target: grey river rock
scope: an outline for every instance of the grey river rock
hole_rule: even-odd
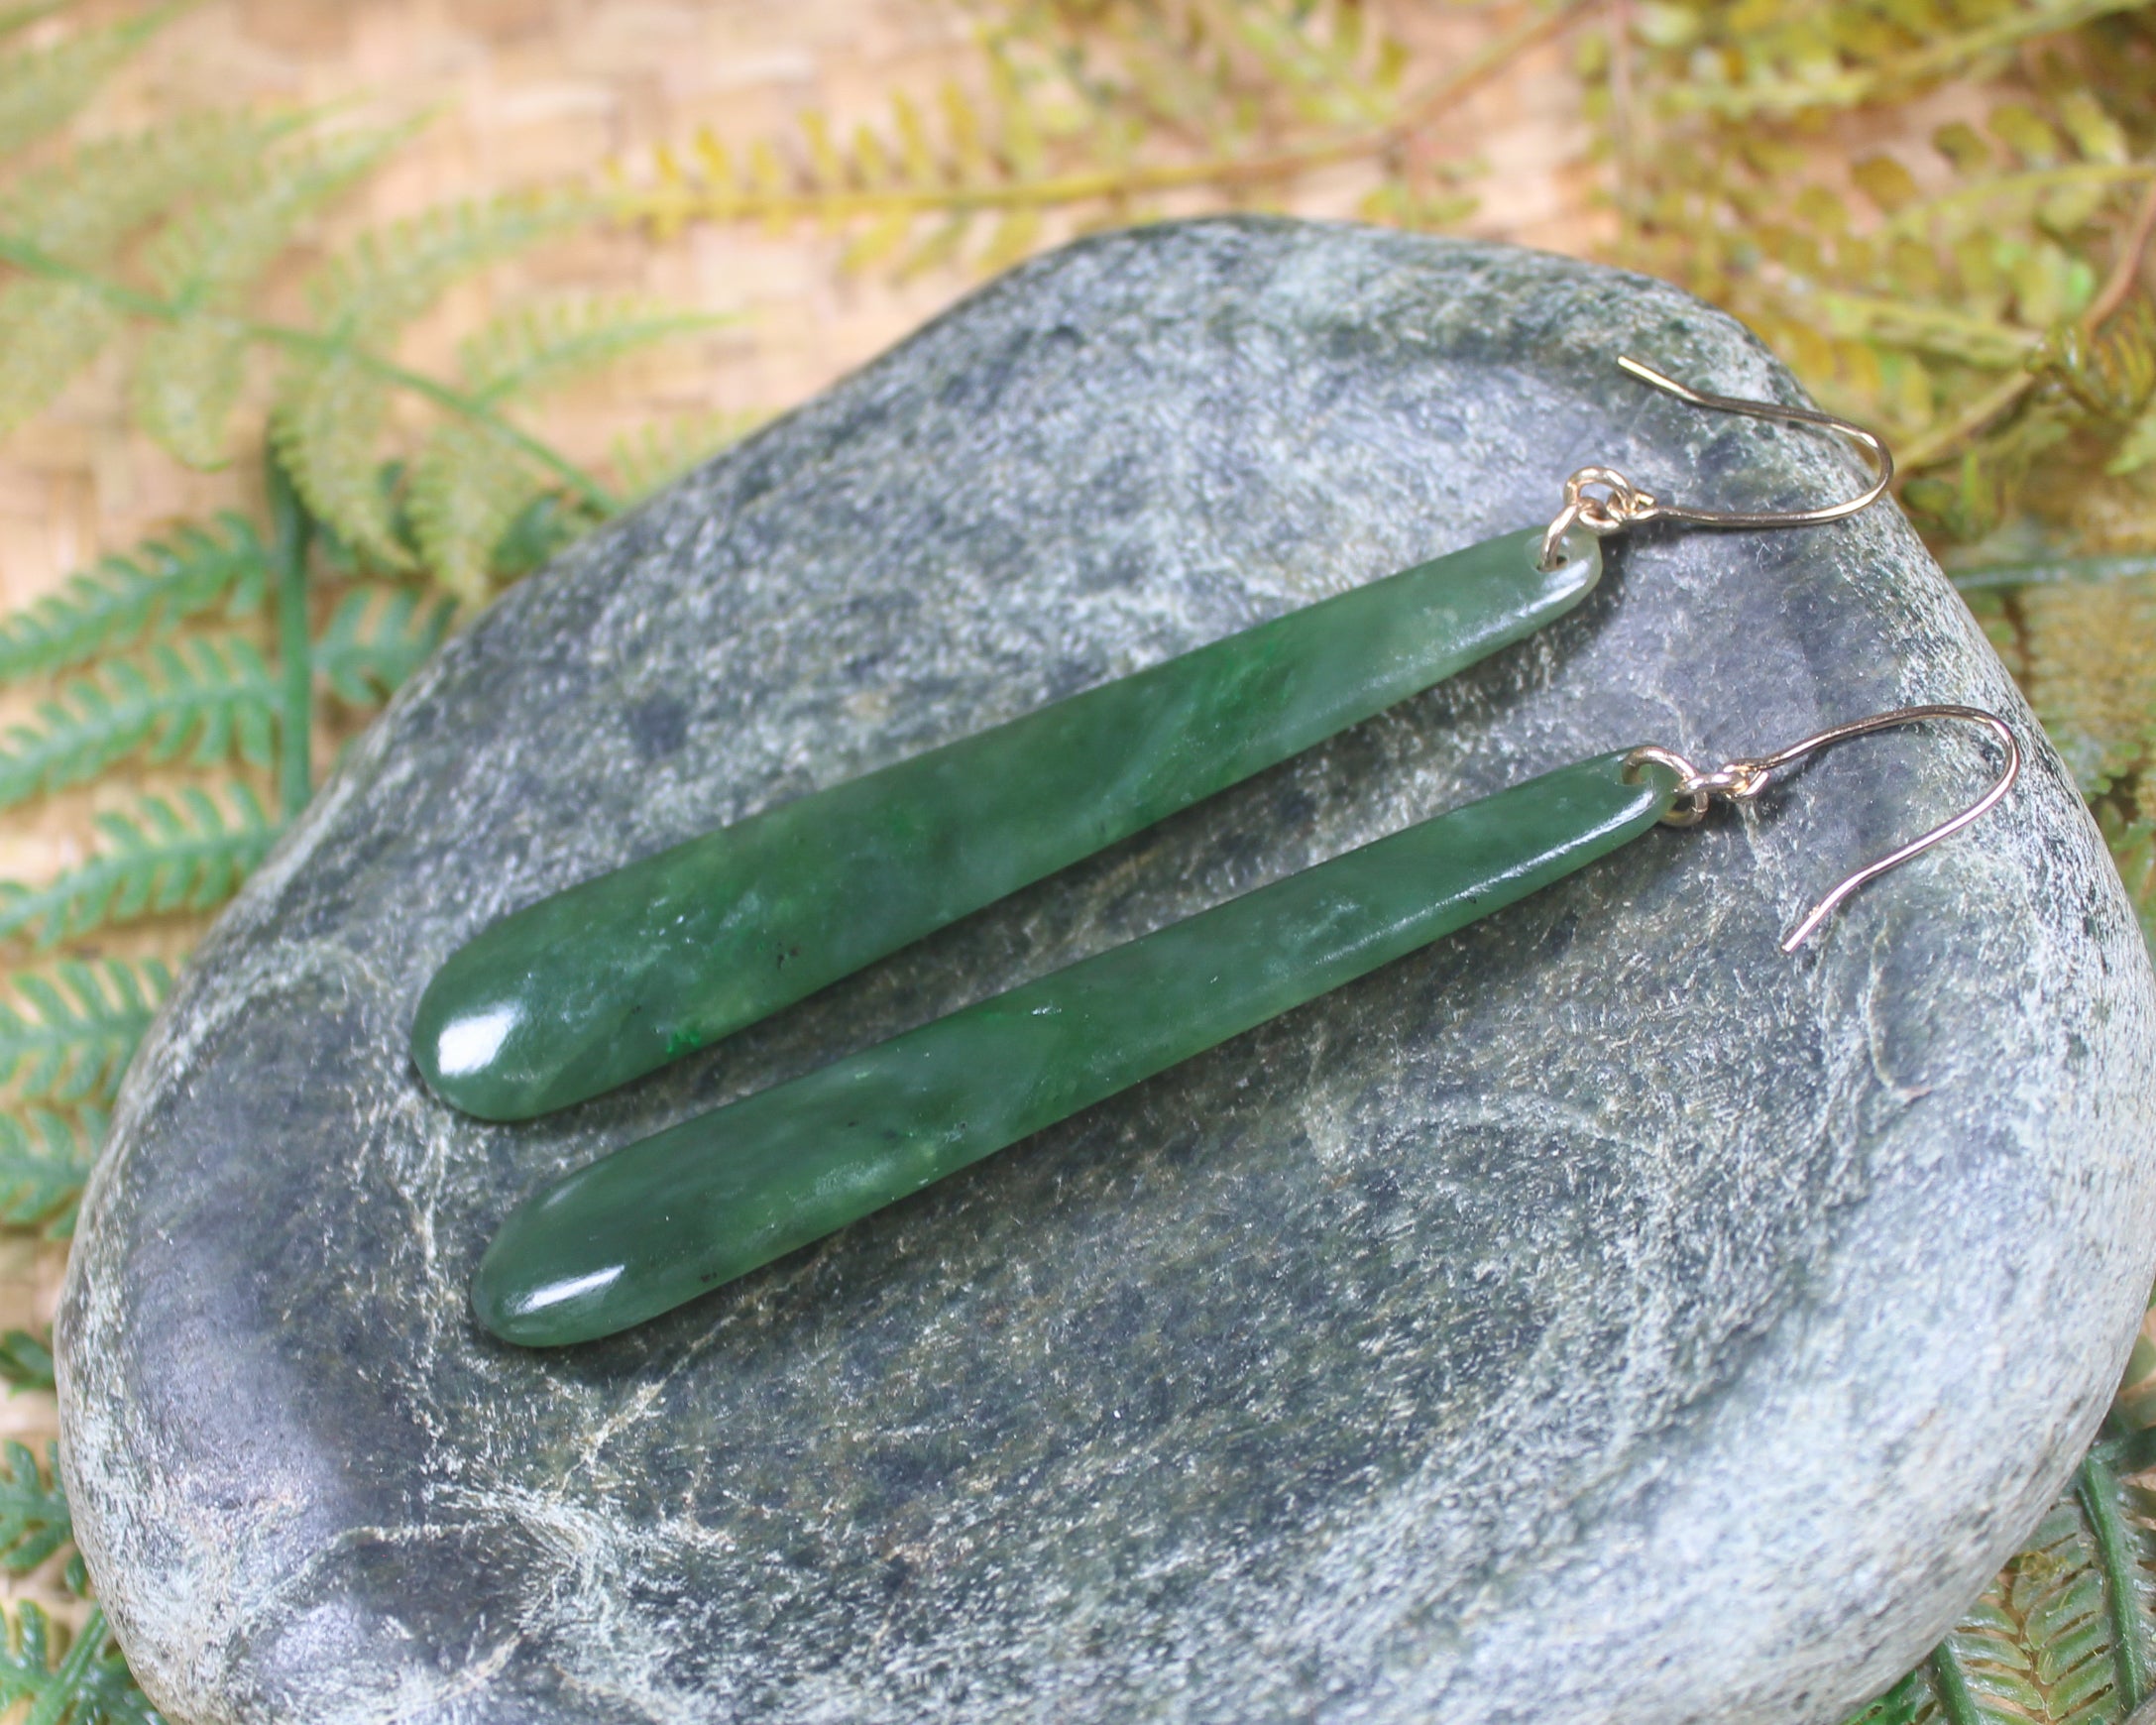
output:
[[[1915,1661],[2036,1520],[2099,1418],[2156,1263],[2156,996],[2139,933],[2093,824],[1965,609],[1892,508],[1801,532],[1640,531],[1580,613],[1448,684],[613,1097],[524,1126],[480,1125],[431,1099],[405,1059],[408,1018],[432,969],[488,920],[587,874],[1438,552],[1550,518],[1569,470],[1599,461],[1683,501],[1797,506],[1862,483],[1836,439],[1687,409],[1622,377],[1621,350],[1716,391],[1798,399],[1788,375],[1737,324],[1665,285],[1521,250],[1332,226],[1220,219],[1094,238],[1027,266],[523,584],[416,678],[216,928],[137,1059],[85,1206],[58,1323],[65,1467],[81,1548],[131,1660],[175,1720],[299,1725],[1181,1720],[1827,1725]],[[532,1186],[614,1145],[1460,801],[1599,750],[1647,740],[1716,759],[1917,699],[1997,707],[2034,743],[2022,786],[1979,832],[1889,875],[1793,960],[1775,936],[1828,882],[1980,789],[1987,759],[1973,737],[1904,733],[1845,747],[1746,815],[1648,837],[1555,889],[1199,1059],[639,1331],[562,1353],[518,1352],[476,1330],[465,1290],[491,1229]]]

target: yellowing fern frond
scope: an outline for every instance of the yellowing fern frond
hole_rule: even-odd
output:
[[[195,468],[210,470],[225,463],[232,412],[244,390],[251,343],[246,336],[217,321],[191,319],[154,329],[145,340],[132,384],[132,408],[140,427],[177,460]]]
[[[983,31],[980,77],[943,86],[930,104],[894,91],[884,121],[844,136],[821,115],[805,116],[798,136],[732,147],[707,129],[688,152],[656,151],[645,175],[620,179],[616,208],[666,237],[692,221],[848,229],[845,268],[891,265],[901,276],[972,256],[982,266],[1002,267],[1041,242],[1046,213],[1069,211],[1078,224],[1127,217],[1164,193],[1202,187],[1242,202],[1268,195],[1317,165],[1386,158],[1448,86],[1411,98],[1401,88],[1405,52],[1391,39],[1374,40],[1354,0],[1025,0]],[[1535,17],[1500,43],[1528,40],[1547,23]],[[976,230],[992,222],[992,235],[980,250]]]
[[[2033,40],[2063,32],[2101,17],[2136,9],[2140,0],[2022,0],[2016,4],[1986,8],[1960,30],[1928,19],[1922,32],[1874,18],[1879,30],[1868,37],[1852,27],[1859,18],[1845,13],[1839,40],[1820,31],[1821,19],[1804,6],[1730,8],[1726,17],[1746,41],[1741,72],[1732,76],[1717,56],[1695,57],[1695,75],[1667,93],[1672,111],[1706,113],[1735,123],[1765,117],[1784,118],[1906,95]],[[1676,33],[1664,46],[1694,48],[1698,41]]]

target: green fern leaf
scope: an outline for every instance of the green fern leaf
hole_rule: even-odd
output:
[[[9,1087],[18,1101],[68,1104],[109,1102],[138,1042],[171,984],[170,970],[154,959],[136,964],[108,959],[97,965],[67,961],[45,973],[17,973],[12,981],[21,1006],[0,999],[0,1084]]]
[[[149,541],[129,554],[105,557],[93,570],[72,576],[64,588],[11,618],[0,619],[0,683],[64,669],[123,646],[147,631],[162,630],[224,601],[235,615],[258,607],[267,582],[267,556],[253,526],[241,517],[226,512],[209,527],[186,525],[167,539]]]
[[[390,397],[386,381],[349,354],[338,354],[293,368],[284,379],[271,424],[271,437],[278,456],[309,510],[353,551],[372,564],[397,571],[412,568],[413,559],[398,535],[389,494],[382,487],[376,456],[389,412]]]
[[[263,154],[306,122],[300,117],[261,118],[241,112],[212,112],[193,115],[129,136],[87,144],[54,165],[22,175],[0,195],[0,227],[11,241],[64,264],[89,269],[106,263],[129,237],[198,200],[226,192],[256,169]]]
[[[2152,1694],[2152,1656],[2156,1641],[2156,1501],[2129,1474],[2151,1460],[2148,1432],[2118,1433],[2119,1415],[2114,1411],[2111,1436],[2098,1442],[2066,1491],[1997,1579],[1921,1667],[1849,1722],[1856,1725],[2115,1725]]]
[[[7,1383],[11,1395],[22,1390],[52,1392],[56,1387],[55,1363],[50,1344],[50,1335],[42,1338],[22,1329],[10,1329],[0,1336],[0,1381]]]
[[[457,420],[442,426],[429,438],[412,467],[409,497],[410,518],[424,558],[435,579],[462,600],[476,606],[486,599],[496,549],[516,518],[549,489],[551,482],[519,448],[491,426]]]
[[[26,281],[0,288],[0,436],[17,428],[48,406],[76,375],[91,363],[124,326],[124,319],[102,294],[74,283]]]
[[[71,1639],[33,1601],[16,1604],[7,1626],[6,1646],[0,1649],[0,1705],[31,1703],[24,1725],[162,1725],[162,1718],[136,1683],[112,1639],[100,1607],[92,1607],[81,1630]]]
[[[309,290],[321,322],[334,339],[376,344],[430,307],[456,282],[484,268],[513,256],[587,218],[589,213],[578,199],[519,197],[453,205],[428,212],[362,238],[318,275]]]
[[[239,635],[158,644],[139,660],[110,660],[92,678],[78,679],[36,709],[36,723],[11,727],[0,749],[0,806],[90,777],[137,750],[155,764],[172,760],[184,751],[196,765],[211,765],[236,753],[255,765],[270,764],[277,687],[257,648]]]
[[[632,501],[647,497],[707,461],[762,423],[765,415],[743,412],[708,411],[665,423],[650,423],[616,441],[611,452],[611,464],[623,495]]]
[[[628,353],[688,334],[705,332],[731,320],[719,315],[686,313],[639,299],[572,301],[514,311],[494,321],[464,345],[460,358],[469,393],[490,405],[565,384],[618,361]]]
[[[28,1574],[72,1541],[71,1514],[57,1479],[57,1444],[49,1451],[48,1466],[43,1470],[35,1453],[19,1440],[10,1439],[0,1446],[0,1567],[17,1576]]]
[[[192,211],[161,232],[145,253],[145,266],[165,298],[178,305],[233,304],[283,256],[300,225],[377,167],[416,129],[404,127],[388,130],[362,130],[309,139],[257,160],[238,191]]]
[[[69,1118],[46,1109],[31,1109],[23,1118],[0,1112],[0,1226],[38,1230],[45,1238],[57,1239],[71,1235],[79,1196],[103,1139],[106,1124],[101,1111],[85,1107]]]
[[[468,420],[452,420],[432,434],[411,466],[409,514],[422,558],[439,582],[470,604],[483,601],[505,537],[512,523],[555,484],[498,427]],[[719,324],[717,317],[668,311],[640,301],[592,301],[521,310],[496,320],[466,344],[461,357],[465,381],[472,398],[488,406],[563,385],[644,347]]]
[[[605,518],[584,500],[550,492],[536,499],[516,518],[495,549],[493,573],[498,581],[513,582],[539,568]]]
[[[208,472],[227,462],[231,415],[245,387],[249,340],[220,323],[191,319],[153,330],[143,343],[131,387],[132,406],[137,423],[152,439],[181,463]]]
[[[149,249],[148,268],[169,301],[187,309],[233,307],[284,251],[300,223],[370,171],[407,134],[401,131],[354,133],[316,141],[267,158],[242,193],[216,202],[164,230]],[[243,386],[249,337],[224,321],[188,317],[150,332],[132,385],[136,417],[147,432],[182,462],[214,468],[225,458],[228,422]]]
[[[314,667],[341,699],[356,706],[372,706],[388,698],[441,644],[456,611],[456,602],[444,599],[423,607],[418,594],[406,588],[388,591],[362,590],[349,595],[340,604],[314,653]]]
[[[165,6],[107,28],[83,31],[53,48],[0,60],[0,155],[10,154],[60,126],[82,106],[104,80],[182,9],[177,6]],[[0,24],[10,31],[59,9],[54,5],[16,7]]]
[[[1848,1725],[1916,1725],[1920,1709],[1930,1698],[1918,1675],[1911,1673],[1872,1704],[1851,1718]]]
[[[32,275],[0,288],[0,431],[18,426],[44,408],[122,327],[124,319],[112,297],[90,282],[64,273],[101,268],[127,239],[188,200],[224,188],[292,122],[264,122],[244,116],[214,115],[186,120],[131,138],[84,147],[59,166],[23,176],[0,200],[0,254]]]
[[[28,932],[43,947],[110,925],[177,911],[203,912],[228,899],[273,845],[279,832],[251,787],[235,781],[226,792],[232,813],[198,787],[182,787],[174,800],[157,794],[143,798],[133,816],[105,812],[94,819],[107,844],[98,855],[39,887],[0,881],[0,939]]]

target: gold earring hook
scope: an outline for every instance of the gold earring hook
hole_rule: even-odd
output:
[[[1829,891],[1781,941],[1781,951],[1791,953],[1821,927],[1840,905],[1865,885],[1980,820],[2004,798],[2018,777],[2022,754],[2013,733],[2001,718],[1986,710],[1962,705],[1944,704],[1900,708],[1834,727],[1767,755],[1735,760],[1706,773],[1675,752],[1651,746],[1636,749],[1625,758],[1626,777],[1635,779],[1641,763],[1659,763],[1680,775],[1665,823],[1676,826],[1696,826],[1717,797],[1734,804],[1752,800],[1762,792],[1774,773],[1812,753],[1849,739],[1930,720],[1959,720],[1988,729],[2004,749],[2004,765],[1994,783],[1979,800],[1914,840],[1849,875]]]
[[[1697,407],[1775,421],[1816,426],[1845,435],[1857,444],[1876,472],[1872,484],[1857,498],[1805,511],[1718,511],[1664,503],[1615,470],[1598,465],[1580,469],[1566,480],[1563,507],[1545,533],[1542,545],[1543,567],[1554,567],[1559,560],[1558,547],[1566,531],[1575,523],[1602,537],[1650,520],[1667,519],[1729,529],[1816,524],[1841,519],[1868,508],[1885,493],[1895,473],[1892,454],[1879,435],[1852,421],[1814,409],[1711,394],[1684,385],[1627,354],[1616,363],[1629,375]],[[1605,496],[1587,491],[1590,486],[1601,487]]]

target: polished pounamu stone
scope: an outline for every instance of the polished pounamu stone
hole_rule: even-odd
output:
[[[562,887],[1434,556],[1548,518],[1571,469],[1598,461],[1678,502],[1799,508],[1863,483],[1839,439],[1690,410],[1615,370],[1623,351],[1709,390],[1795,399],[1789,378],[1734,323],[1665,286],[1532,253],[1335,227],[1225,220],[1101,237],[1031,264],[513,592],[406,691],[222,921],[143,1049],[86,1201],[58,1325],[65,1468],[80,1544],[132,1660],[171,1717],[190,1722],[1221,1721],[1824,1725],[1918,1659],[2050,1501],[2107,1399],[2156,1261],[2156,983],[2099,835],[1965,610],[1890,507],[1801,532],[1644,531],[1615,543],[1599,587],[1573,614],[1477,667],[628,1088],[534,1123],[492,1127],[438,1102],[407,1060],[413,1009],[444,959],[498,917]],[[1742,816],[1660,834],[642,1327],[572,1350],[521,1350],[480,1329],[467,1291],[487,1242],[524,1197],[600,1155],[1437,813],[1643,737],[1719,760],[1910,700],[1964,700],[2008,714],[2032,746],[2022,782],[1983,829],[1881,879],[1793,959],[1776,940],[1831,881],[1971,799],[1991,766],[1962,729],[1897,733],[1835,749]]]
[[[1541,568],[1542,529],[1531,527],[1342,593],[973,735],[794,800],[544,899],[496,923],[450,957],[422,996],[411,1035],[415,1064],[443,1099],[488,1119],[522,1119],[592,1097],[736,1031],[925,935],[1373,715],[1546,626],[1578,605],[1601,575],[1599,545],[1583,530],[1570,535],[1554,568]]]
[[[1669,810],[1678,775],[1656,764],[1628,775],[1621,750],[1553,772],[1421,823],[624,1148],[559,1180],[518,1208],[490,1246],[474,1284],[474,1311],[498,1336],[531,1346],[595,1339],[647,1320],[855,1221],[1046,1127],[1549,885],[1648,830]]]

